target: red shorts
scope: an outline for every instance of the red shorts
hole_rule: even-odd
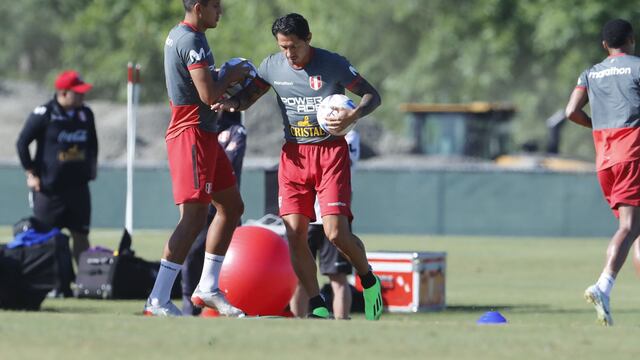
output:
[[[610,167],[597,172],[598,178],[605,198],[609,204],[615,216],[619,218],[618,207],[621,205],[627,205],[636,207],[640,207],[640,159],[628,161],[616,164]]]
[[[316,221],[314,207],[316,193],[319,201],[322,216],[329,215],[346,215],[350,221],[354,218],[350,210],[351,200],[351,180],[349,150],[345,140],[342,138],[335,141],[312,144],[298,144],[289,142],[285,143],[282,149],[278,175],[280,215],[301,214],[308,217],[312,221]]]
[[[169,166],[172,182],[174,200],[176,204],[191,202],[210,203],[212,193],[226,189],[236,184],[236,179],[231,165],[224,151],[219,144],[217,138],[217,133],[203,131],[195,127],[189,127],[175,137],[166,140]]]

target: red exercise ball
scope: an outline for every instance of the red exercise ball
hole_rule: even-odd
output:
[[[241,309],[248,315],[281,315],[294,293],[297,282],[297,278],[291,265],[288,245],[286,241],[274,232],[266,228],[255,226],[241,226],[236,229],[234,233],[220,273],[220,289],[226,292],[228,301],[233,305]]]

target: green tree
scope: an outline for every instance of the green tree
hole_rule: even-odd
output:
[[[568,0],[560,2],[549,0],[518,1],[514,0],[406,0],[384,1],[330,0],[223,0],[224,12],[218,29],[206,32],[219,65],[230,57],[244,56],[258,63],[266,56],[278,50],[269,30],[274,19],[288,12],[299,12],[309,20],[313,36],[312,44],[343,54],[379,89],[383,97],[383,106],[374,116],[391,128],[402,129],[404,115],[398,111],[399,104],[406,102],[440,102],[505,101],[514,103],[518,109],[514,124],[515,141],[521,143],[532,139],[544,142],[546,136],[545,119],[564,105],[580,72],[605,56],[600,46],[600,29],[608,19],[619,17],[635,20],[640,11],[627,0]],[[0,3],[0,25],[5,35],[0,40],[0,72],[1,76],[49,80],[62,68],[76,68],[97,85],[94,96],[124,100],[126,63],[130,61],[139,62],[143,66],[144,101],[163,102],[166,98],[163,71],[163,44],[169,30],[183,18],[182,1],[122,0],[53,0],[45,2],[25,0]],[[561,152],[574,156],[591,157],[593,153],[589,132],[576,126],[567,126]]]

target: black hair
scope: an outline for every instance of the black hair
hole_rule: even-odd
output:
[[[629,37],[633,36],[633,30],[632,26],[628,21],[621,19],[615,19],[607,22],[604,26],[602,32],[602,40],[606,42],[608,47],[616,49],[623,47],[629,38]]]
[[[290,13],[275,20],[272,26],[272,33],[274,37],[277,37],[277,34],[288,35],[296,35],[300,39],[304,40],[308,40],[310,36],[310,32],[308,23],[306,19],[301,15],[296,13]]]
[[[207,6],[209,0],[183,0],[183,5],[186,12],[191,11],[195,5],[195,4],[199,3],[203,6]]]

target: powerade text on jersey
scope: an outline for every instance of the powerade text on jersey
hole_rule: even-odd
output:
[[[298,143],[317,143],[328,140],[333,140],[335,137],[325,132],[319,125],[316,118],[317,107],[325,97],[334,94],[344,94],[345,90],[354,85],[360,78],[359,74],[346,58],[323,49],[312,47],[310,62],[301,69],[293,69],[282,52],[271,55],[263,61],[258,70],[258,76],[269,84],[278,94],[277,100],[282,114],[284,129],[284,136],[287,141]]]
[[[586,88],[591,108],[593,134],[596,153],[596,166],[599,171],[621,162],[640,159],[640,57],[624,54],[611,56],[580,74],[577,85],[578,88]]]
[[[196,88],[190,75],[189,70],[206,67],[212,72],[215,71],[214,55],[209,47],[204,33],[200,32],[191,25],[183,22],[179,24],[171,30],[165,42],[164,55],[164,64],[166,80],[166,85],[172,112],[171,120],[166,135],[167,139],[175,137],[187,127],[197,126],[204,131],[216,132],[216,113],[211,110],[209,105],[205,104],[201,101]]]

